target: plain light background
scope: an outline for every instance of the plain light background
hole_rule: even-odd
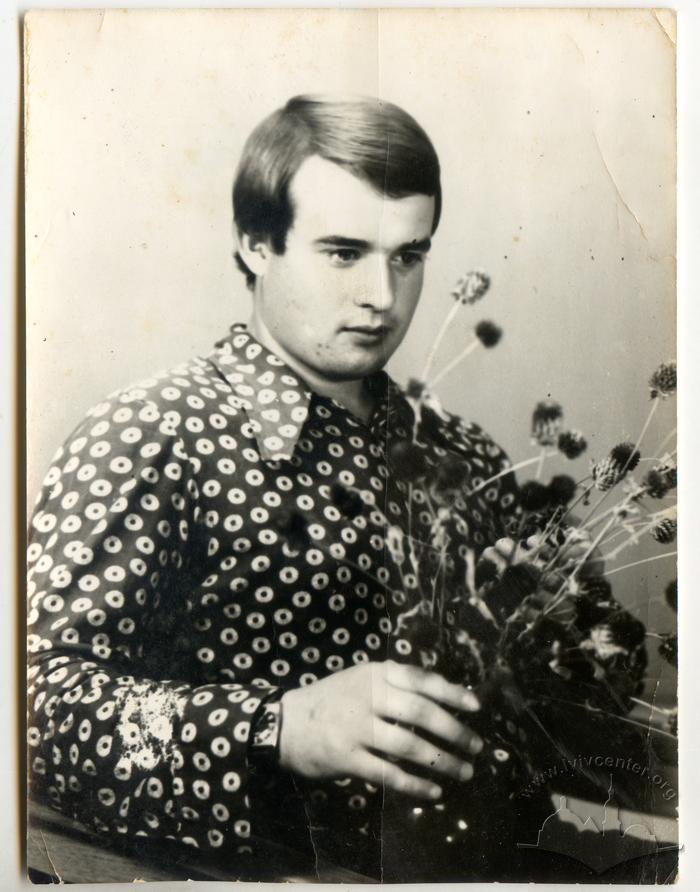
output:
[[[689,292],[692,273],[696,272],[696,282],[698,265],[692,246],[697,243],[697,215],[692,213],[697,210],[697,180],[691,166],[692,158],[698,156],[698,131],[697,102],[693,102],[693,95],[697,93],[697,87],[693,92],[693,83],[698,84],[697,69],[693,56],[693,32],[697,27],[697,11],[691,3],[680,3],[676,4],[681,10],[681,32],[680,36],[682,72],[681,91],[682,120],[685,124],[681,139],[681,216],[686,225],[681,239],[681,291]],[[3,172],[14,178],[16,158],[14,138],[14,120],[13,116],[16,112],[16,94],[13,79],[13,66],[16,59],[15,28],[14,15],[5,15],[2,21],[3,27],[3,40],[8,52],[2,54],[4,68],[9,74],[2,82],[4,91],[10,100],[3,109],[3,140],[0,146],[0,153],[3,164]],[[693,434],[697,434],[697,418],[689,413],[693,403],[693,383],[697,369],[692,363],[694,348],[694,340],[697,336],[697,316],[693,305],[687,300],[682,305],[683,312],[680,333],[680,345],[681,359],[684,359],[686,390],[687,396],[681,399],[682,419],[681,438],[686,450]],[[13,471],[12,458],[13,453],[12,426],[7,419],[12,417],[13,399],[11,395],[13,386],[13,374],[8,374],[3,390],[2,413],[3,455],[4,461],[2,467],[5,492],[12,492]],[[522,452],[518,453],[511,435],[515,428],[515,424],[504,410],[499,411],[506,429],[505,437],[498,432],[496,418],[500,404],[495,404],[492,390],[491,397],[485,396],[483,405],[493,411],[488,418],[482,413],[469,412],[470,416],[482,421],[509,449],[515,457],[520,457]],[[697,492],[697,478],[693,468],[689,463],[684,474],[686,482],[684,489],[686,493],[684,516],[688,532],[697,520],[697,509],[692,499],[692,494]],[[14,526],[12,515],[8,513],[6,528],[10,535],[3,537],[3,550],[8,559],[3,562],[4,578],[7,582],[6,591],[11,592],[15,587],[12,574]],[[681,628],[681,653],[689,660],[693,645],[692,638],[692,628],[694,604],[687,598],[683,599],[684,615],[687,621]],[[7,645],[3,652],[8,660],[3,680],[6,684],[4,690],[7,695],[4,702],[11,702],[13,696],[12,679],[15,675],[12,657],[14,647],[12,632],[9,624],[3,627],[7,636]],[[3,320],[7,323],[2,328],[6,350],[2,353],[8,361],[14,351],[12,333],[14,327],[12,303],[9,299],[3,302]],[[494,290],[488,310],[483,304],[483,315],[490,315],[506,327],[508,334],[512,329],[512,323],[497,315],[495,302],[498,286],[495,266],[488,267],[488,257],[477,257],[474,262],[487,267],[495,279]],[[14,779],[12,775],[14,766],[11,746],[9,757],[4,760],[2,778],[10,799],[14,800]],[[498,380],[503,381],[507,364],[501,351],[505,351],[506,341],[503,346],[498,348],[498,352],[482,358],[491,360],[498,359],[497,366],[492,365],[488,371],[491,376],[498,374]],[[9,232],[14,225],[13,189],[11,187],[3,196],[5,213],[3,219]],[[682,750],[689,750],[690,736],[697,730],[692,715],[686,710],[686,721],[681,727]],[[2,267],[8,272],[8,278],[13,284],[8,287],[8,296],[13,290],[14,282],[12,278],[14,267],[12,251],[12,240],[3,240],[3,250],[7,258],[7,264]],[[559,205],[565,212],[554,221],[550,233],[550,248],[561,243],[557,238],[557,227],[561,225],[561,219],[567,217],[571,210],[570,202]],[[623,344],[617,349],[621,352],[635,353],[639,351],[639,342],[629,337],[629,331],[626,329],[619,334]],[[13,838],[13,819],[12,809],[3,810],[2,818],[3,824],[2,829],[8,840]],[[11,843],[2,854],[8,869],[2,873],[8,877],[15,875],[14,852]],[[644,213],[632,202],[631,197],[620,184],[619,172],[615,170],[615,176],[626,201],[634,208],[646,231],[649,221],[645,220]],[[683,834],[687,840],[693,835],[689,832],[695,816],[688,812],[689,798],[686,794],[685,802],[686,808],[683,817]],[[570,420],[583,428],[583,419],[580,413],[581,405],[576,405],[576,413],[570,408],[560,390],[556,395],[565,402]],[[61,412],[67,423],[70,410],[75,409],[75,420],[80,417],[86,404],[74,407],[65,398]],[[682,882],[691,881],[690,870],[693,860],[692,848],[684,857],[685,871],[682,867]],[[94,337],[91,327],[92,321],[83,329],[79,329],[83,334],[81,341],[83,347],[89,350]],[[576,325],[587,325],[588,321],[586,317],[591,311],[591,306],[581,304],[581,309],[576,312]],[[698,773],[690,761],[685,760],[684,785],[691,783]],[[569,351],[569,356],[573,365],[577,354],[595,352],[598,339],[577,351]],[[592,375],[596,374],[595,363],[591,362],[585,368],[583,376],[590,392],[593,388],[591,386]],[[567,260],[550,250],[546,255],[554,266],[564,267]],[[682,584],[685,577],[689,582],[690,553],[686,548],[686,557],[682,562]],[[543,56],[543,50],[538,40],[533,39],[531,49],[532,57]],[[547,268],[537,266],[535,287],[539,287]],[[469,367],[470,375],[484,383],[484,377],[478,378],[478,373],[481,368],[473,363]],[[514,277],[518,295],[522,298],[526,290],[519,281],[518,277]],[[103,356],[103,362],[92,362],[90,379],[97,373],[97,368],[105,365]],[[124,371],[127,366],[122,366],[114,384],[120,384],[125,382]],[[179,349],[175,358],[181,358],[183,348],[190,343],[180,339],[177,345]],[[428,313],[423,324],[437,324],[436,316]],[[461,405],[457,406],[447,397],[445,401],[449,406],[467,412]],[[519,366],[516,382],[520,387],[520,380],[525,371]],[[69,127],[66,132],[66,140],[74,139],[75,134]],[[226,304],[225,325],[230,320],[229,312],[231,305]],[[533,373],[533,377],[539,389],[543,379]],[[457,391],[459,398],[463,399],[467,391],[464,387]],[[503,64],[505,74],[508,74],[510,62],[506,59]],[[473,264],[470,253],[468,263],[460,265],[459,272],[462,268]],[[62,438],[64,432],[55,431],[53,437],[54,445],[56,436]],[[445,227],[443,220],[439,236],[444,239]],[[641,372],[642,392],[647,372]],[[609,152],[604,149],[608,166],[611,162]],[[607,281],[612,274],[609,268],[603,277]],[[466,218],[463,213],[459,218],[463,227],[465,223]],[[575,289],[580,289],[582,283],[574,280]],[[602,419],[597,418],[598,429],[602,430]],[[422,356],[424,336],[419,338]],[[584,338],[576,338],[574,343],[583,344]],[[88,396],[88,387],[82,387],[81,392]],[[621,421],[618,407],[615,412],[617,421]],[[599,338],[603,336],[604,326],[600,325]],[[480,214],[488,213],[488,208],[481,207]],[[170,259],[171,265],[178,259],[171,254]],[[519,82],[518,77],[514,77],[513,81],[516,88]],[[409,360],[405,368],[409,369],[414,367]],[[489,243],[488,234],[484,233],[484,242]],[[418,112],[409,103],[405,103],[409,109]],[[160,278],[163,274],[162,269],[155,274]],[[120,277],[125,272],[123,267],[119,269]],[[524,412],[526,429],[528,412]],[[686,699],[688,695],[688,682],[686,678]],[[429,128],[429,122],[422,118],[423,123]],[[446,177],[445,188],[451,188]],[[475,398],[475,392],[473,388],[469,395]],[[561,333],[554,332],[554,337],[561,337]],[[214,337],[220,333],[217,325]],[[653,170],[646,173],[645,176],[653,175]],[[487,380],[492,384],[495,378],[491,377]],[[238,294],[243,293],[239,283]],[[124,311],[134,313],[131,307]],[[256,85],[262,75],[257,75]],[[211,338],[204,342],[206,348]],[[149,363],[148,372],[154,366]],[[577,163],[577,158],[573,158],[572,163]],[[96,228],[104,224],[96,223]],[[549,303],[554,304],[554,296]],[[34,470],[35,475],[42,472]],[[630,218],[630,230],[633,222]],[[105,229],[105,238],[109,237]],[[154,359],[159,357],[152,353]],[[545,329],[548,324],[545,318]],[[97,396],[105,391],[100,390]],[[12,368],[8,362],[10,373]],[[696,76],[693,81],[693,72]],[[173,314],[172,308],[168,311]],[[647,88],[644,95],[648,94]],[[192,342],[198,349],[198,345]],[[686,540],[690,537],[686,534]]]

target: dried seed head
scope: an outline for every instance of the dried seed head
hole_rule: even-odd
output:
[[[559,434],[557,445],[559,450],[569,459],[573,460],[579,457],[587,448],[587,441],[581,432],[574,430],[569,430]]]
[[[467,273],[460,278],[453,289],[451,295],[455,300],[460,302],[464,305],[470,305],[475,303],[483,297],[489,289],[491,283],[488,275],[484,272],[480,270],[474,270]]]
[[[651,377],[649,382],[651,398],[661,397],[665,398],[676,392],[677,386],[677,369],[675,360],[670,362],[660,364]]]
[[[658,652],[662,658],[675,667],[678,661],[678,642],[677,635],[673,634],[665,635],[665,637],[658,648]]]
[[[620,610],[611,615],[608,621],[615,643],[630,651],[644,642],[646,635],[646,628],[644,624],[628,613],[624,610]]]
[[[520,489],[520,503],[523,508],[528,511],[539,511],[546,507],[550,501],[550,494],[548,488],[544,485],[534,480],[524,482]]]
[[[678,589],[677,578],[669,582],[665,590],[665,598],[666,602],[671,609],[677,612],[678,602]]]
[[[567,505],[573,498],[576,492],[577,485],[573,478],[567,475],[555,475],[551,480],[547,487],[548,495],[550,503],[554,505]]]
[[[677,533],[677,522],[674,518],[665,517],[660,520],[650,531],[653,538],[658,542],[662,544],[670,544],[675,540]]]
[[[595,487],[603,492],[609,490],[623,479],[627,473],[635,468],[639,462],[641,456],[632,443],[623,443],[615,446],[605,458],[593,464],[591,471]]]
[[[563,416],[562,406],[558,402],[551,400],[537,402],[532,418],[532,426],[531,433],[533,440],[541,446],[551,446],[556,444],[560,432]]]
[[[418,400],[422,397],[425,390],[425,382],[415,378],[410,378],[406,388],[406,396],[412,400]]]
[[[643,477],[642,484],[644,493],[655,499],[661,499],[668,493],[671,488],[665,475],[661,473],[656,469],[652,469]]]
[[[603,577],[598,577],[592,576],[590,577],[585,577],[580,580],[580,594],[594,601],[608,601],[612,596],[612,587],[608,580]]]
[[[488,320],[481,320],[475,327],[475,334],[485,348],[491,348],[497,345],[501,339],[503,333],[501,328],[494,323]]]

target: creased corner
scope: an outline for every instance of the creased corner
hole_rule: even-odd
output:
[[[674,10],[668,9],[651,9],[650,11],[655,20],[674,50],[675,52],[676,44],[676,14]]]

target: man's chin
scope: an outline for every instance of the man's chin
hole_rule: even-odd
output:
[[[337,382],[358,380],[370,376],[383,368],[388,361],[390,354],[383,351],[377,351],[373,356],[366,355],[358,358],[346,357],[339,358],[337,362],[316,370],[326,378]]]

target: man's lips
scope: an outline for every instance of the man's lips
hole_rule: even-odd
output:
[[[371,337],[379,337],[387,335],[390,330],[389,326],[384,325],[374,326],[366,325],[368,326],[359,325],[357,326],[346,326],[344,330],[362,334]]]

